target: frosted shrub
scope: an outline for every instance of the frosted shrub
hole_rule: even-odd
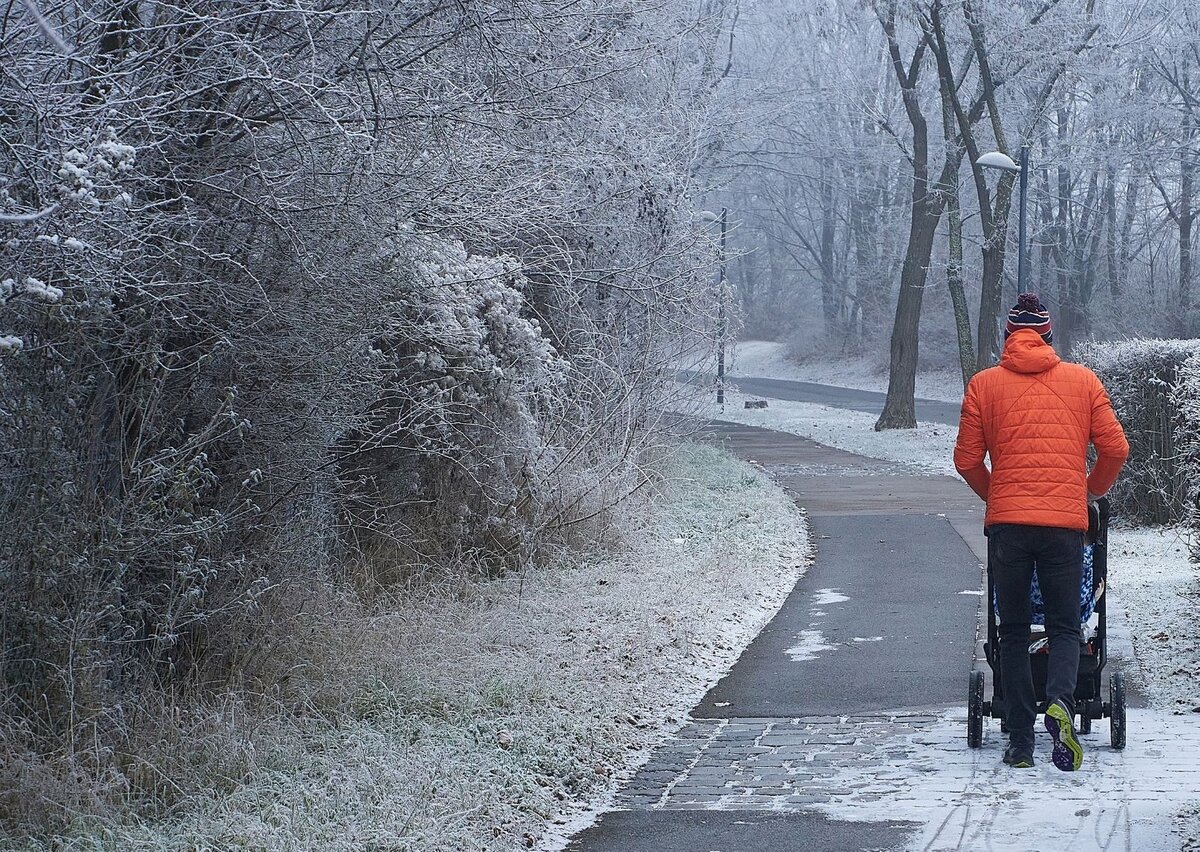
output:
[[[1200,351],[1185,360],[1179,370],[1179,376],[1175,391],[1175,398],[1179,411],[1180,427],[1177,432],[1181,471],[1184,480],[1183,493],[1185,517],[1193,533],[1191,537],[1192,557],[1200,561]]]
[[[1075,351],[1077,358],[1096,372],[1107,389],[1130,444],[1130,457],[1110,496],[1117,515],[1133,522],[1163,524],[1181,521],[1186,509],[1187,446],[1184,411],[1180,404],[1187,394],[1181,385],[1181,367],[1194,355],[1200,352],[1200,341],[1180,340],[1133,340],[1109,344],[1092,343],[1079,346]]]
[[[542,479],[557,453],[551,444],[554,415],[562,410],[567,364],[553,349],[536,320],[528,317],[523,290],[529,286],[515,258],[470,256],[460,241],[415,236],[403,255],[387,259],[398,278],[397,297],[386,305],[387,317],[373,345],[383,391],[371,407],[368,422],[353,435],[342,465],[346,479],[360,484],[353,505],[356,528],[373,534],[375,545],[390,543],[383,552],[396,570],[440,554],[458,558],[471,555],[501,564],[520,564],[531,556],[521,537],[530,531],[544,495]]]

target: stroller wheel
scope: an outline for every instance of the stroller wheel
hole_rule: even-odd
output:
[[[1119,750],[1124,749],[1126,744],[1126,701],[1123,677],[1120,672],[1115,672],[1110,679],[1110,714],[1111,732],[1110,736],[1112,748]]]
[[[1079,719],[1078,732],[1081,734],[1090,734],[1092,731],[1092,719],[1087,707],[1080,714]]]
[[[969,677],[967,734],[968,746],[972,748],[980,748],[982,744],[983,712],[984,696],[984,679],[982,671],[972,671]]]

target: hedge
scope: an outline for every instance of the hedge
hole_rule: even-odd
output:
[[[1198,463],[1197,430],[1200,426],[1200,340],[1178,340],[1140,339],[1111,343],[1083,343],[1074,350],[1076,359],[1093,369],[1104,383],[1130,443],[1130,459],[1110,494],[1116,516],[1138,523],[1165,524],[1181,522],[1191,517],[1195,486]]]

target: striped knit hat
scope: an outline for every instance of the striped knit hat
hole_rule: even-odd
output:
[[[1031,329],[1038,332],[1047,344],[1052,343],[1052,326],[1049,313],[1044,305],[1040,301],[1036,293],[1028,292],[1019,295],[1017,303],[1008,313],[1005,334],[1005,339],[1015,331],[1022,329]]]

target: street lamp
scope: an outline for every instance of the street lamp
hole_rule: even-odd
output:
[[[1019,165],[1006,154],[999,152],[990,152],[979,157],[976,161],[977,166],[992,168],[1019,174],[1019,232],[1017,289],[1019,294],[1027,291],[1027,193],[1029,162],[1029,145],[1022,145]]]
[[[724,404],[725,355],[727,327],[726,308],[727,288],[726,251],[727,229],[727,208],[722,207],[719,216],[711,211],[703,211],[699,216],[704,222],[719,223],[720,231],[718,298],[717,345],[717,369],[716,400],[719,406]]]

